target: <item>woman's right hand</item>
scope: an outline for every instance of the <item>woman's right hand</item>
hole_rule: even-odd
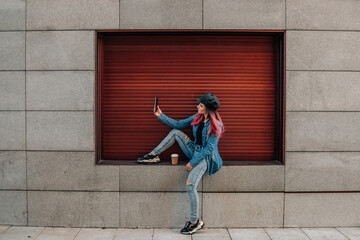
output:
[[[155,116],[159,117],[160,116],[162,112],[160,108],[159,107],[158,105],[157,107],[157,111],[155,112],[154,113]]]

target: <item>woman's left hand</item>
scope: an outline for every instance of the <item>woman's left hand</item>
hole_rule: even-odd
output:
[[[190,172],[193,168],[193,167],[189,162],[185,167],[186,171]]]

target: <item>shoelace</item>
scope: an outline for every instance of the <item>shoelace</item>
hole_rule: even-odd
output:
[[[197,225],[197,221],[196,223],[192,223],[190,220],[189,228],[192,224],[192,227],[195,227]]]
[[[144,157],[144,159],[148,160],[155,157],[156,156],[154,156],[150,154],[146,154]]]
[[[191,225],[191,221],[187,221],[187,223],[185,225],[186,229],[187,228]]]

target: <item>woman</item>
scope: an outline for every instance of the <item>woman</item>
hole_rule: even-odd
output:
[[[137,163],[157,163],[161,161],[158,155],[173,145],[176,140],[184,153],[190,160],[184,168],[189,172],[186,184],[186,189],[188,194],[190,206],[190,221],[187,221],[184,227],[181,231],[182,234],[192,234],[204,227],[204,223],[199,220],[198,212],[199,206],[199,198],[196,188],[206,170],[209,176],[217,172],[221,167],[223,163],[218,151],[218,141],[224,131],[224,127],[220,116],[217,110],[220,106],[218,98],[214,95],[210,93],[206,93],[203,97],[196,99],[199,103],[197,108],[199,112],[188,118],[178,121],[166,116],[159,107],[154,114],[159,120],[173,128],[170,132],[161,142],[156,148],[149,153],[137,159]],[[192,142],[186,134],[179,130],[193,125],[193,133],[195,140]]]

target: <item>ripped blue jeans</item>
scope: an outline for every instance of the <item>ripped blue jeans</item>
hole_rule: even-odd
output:
[[[157,155],[164,151],[173,145],[176,141],[179,145],[181,149],[190,160],[194,155],[199,153],[202,148],[202,146],[196,144],[184,133],[180,130],[174,129],[169,132],[169,133],[152,152]],[[188,195],[190,206],[190,220],[195,221],[199,219],[199,198],[197,190],[197,187],[202,177],[207,169],[207,162],[205,158],[199,162],[190,172],[188,176],[187,181],[191,182],[191,184],[186,184],[186,188]]]

